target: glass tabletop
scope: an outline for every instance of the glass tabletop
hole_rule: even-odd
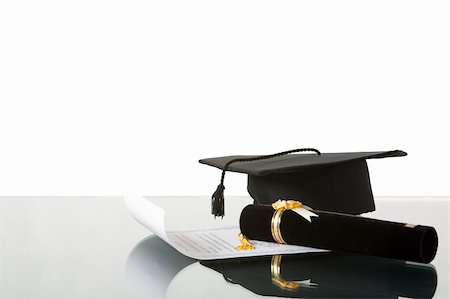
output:
[[[381,219],[435,226],[439,237],[439,245],[436,257],[429,265],[337,252],[316,253],[209,261],[198,261],[183,256],[134,220],[128,213],[121,197],[0,197],[0,293],[6,298],[207,298],[240,298],[277,297],[328,298],[332,297],[349,298],[448,298],[450,294],[448,285],[449,277],[448,248],[450,198],[415,197],[376,198],[376,211],[364,216]],[[154,197],[148,198],[166,209],[167,227],[173,229],[236,225],[241,208],[252,201],[249,197],[227,197],[226,216],[223,220],[213,220],[209,213],[210,197]]]

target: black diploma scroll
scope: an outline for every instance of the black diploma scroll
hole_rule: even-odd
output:
[[[311,222],[291,210],[285,210],[279,219],[278,228],[283,240],[288,244],[350,252],[422,263],[430,263],[435,256],[438,244],[438,239],[436,231],[433,227],[385,221],[338,213],[312,210],[318,217],[311,217]],[[249,205],[242,211],[240,219],[240,228],[243,235],[250,239],[273,242],[278,238],[273,238],[272,227],[273,216],[276,211],[269,205]]]

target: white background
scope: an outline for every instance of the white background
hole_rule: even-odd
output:
[[[449,17],[448,2],[415,1],[297,2],[263,1],[138,2],[120,1],[56,1],[52,2],[0,1],[0,195],[119,195],[127,186],[149,195],[207,195],[214,191],[220,179],[220,171],[198,164],[200,158],[236,154],[266,154],[301,147],[316,147],[323,152],[388,150],[401,149],[409,153],[408,157],[369,161],[374,195],[450,195],[449,54]],[[228,173],[226,178],[227,194],[246,194],[246,176]]]

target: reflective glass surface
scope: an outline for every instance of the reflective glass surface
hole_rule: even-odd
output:
[[[327,298],[333,297],[350,298],[449,298],[449,198],[424,197],[376,198],[376,211],[365,216],[381,219],[434,226],[439,235],[439,245],[436,257],[430,265],[411,263],[337,252],[210,261],[197,261],[181,255],[134,220],[128,213],[121,197],[0,197],[0,294],[5,298],[236,298],[278,297]],[[228,196],[225,220],[212,220],[209,211],[210,198],[205,197],[154,197],[150,199],[164,207],[166,212],[167,229],[186,229],[236,224],[241,208],[252,201],[247,197],[232,197]]]

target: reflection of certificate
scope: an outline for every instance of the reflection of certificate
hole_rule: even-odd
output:
[[[286,245],[268,242],[252,241],[255,246],[255,250],[237,251],[234,246],[239,245],[237,237],[239,230],[238,226],[222,228],[180,231],[166,231],[165,226],[165,211],[154,203],[140,196],[130,194],[125,197],[126,205],[131,215],[138,221],[181,253],[189,257],[201,260],[223,259],[228,258],[269,255],[278,254],[289,254],[311,252],[323,252],[324,250],[292,245]]]

